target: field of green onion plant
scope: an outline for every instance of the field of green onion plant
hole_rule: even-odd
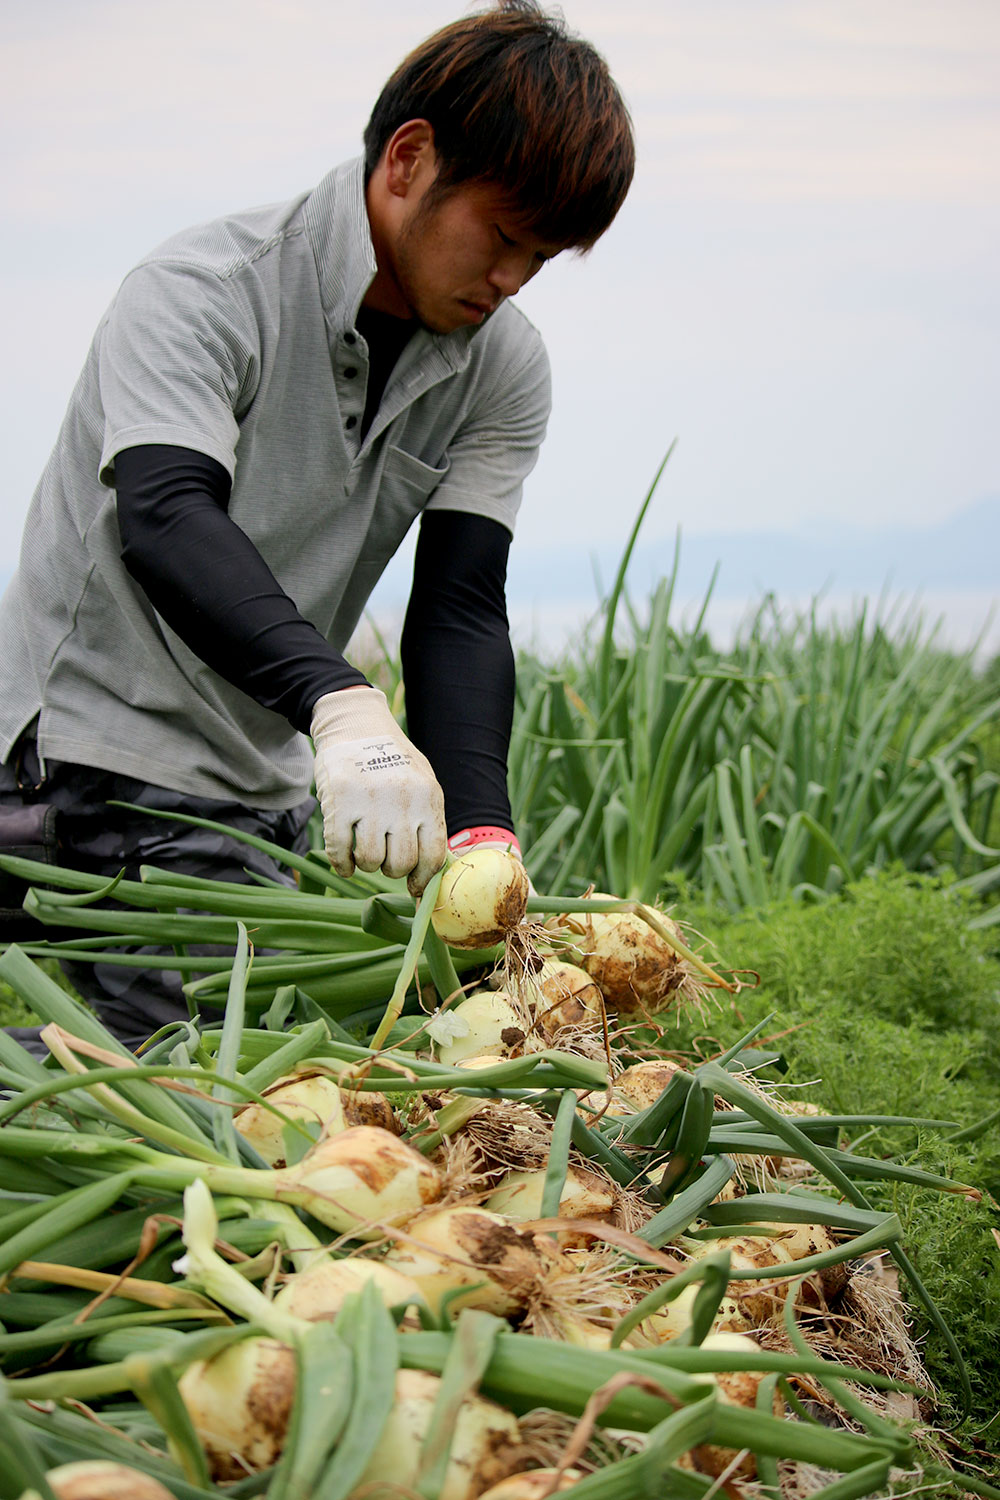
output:
[[[652,491],[642,508],[613,584],[584,636],[561,662],[522,656],[511,772],[516,821],[537,884],[551,890],[583,889],[585,883],[649,901],[681,883],[695,886],[705,899],[736,912],[791,893],[808,899],[897,862],[911,870],[950,869],[962,889],[987,896],[1000,890],[1000,672],[977,671],[973,655],[941,652],[920,617],[863,607],[849,624],[818,623],[817,609],[789,618],[768,598],[749,616],[732,651],[714,649],[699,620],[683,631],[671,619],[680,560],[639,610],[627,595],[625,574]],[[981,923],[1000,921],[1000,904],[978,914]]]
[[[61,941],[26,943],[0,955],[9,1019],[39,1018],[51,1056],[44,1066],[0,1033],[0,1500],[244,1500],[515,1500],[571,1491],[575,1497],[784,1500],[930,1492],[1000,1497],[1000,1024],[998,675],[936,648],[920,624],[858,618],[848,627],[786,619],[767,602],[728,654],[670,620],[676,574],[639,610],[624,587],[637,527],[610,592],[570,660],[521,657],[510,783],[535,894],[502,945],[487,922],[465,938],[432,915],[445,872],[417,908],[399,883],[334,876],[323,856],[285,857],[299,888],[226,885],[149,870],[110,886],[78,872],[0,859],[29,886],[25,908]],[[57,979],[56,957],[149,967],[149,946],[184,976],[195,1019],[127,1054]],[[625,904],[626,957],[603,946]],[[398,675],[387,652],[379,679],[400,704]]]

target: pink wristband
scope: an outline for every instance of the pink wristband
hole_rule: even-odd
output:
[[[454,854],[460,854],[478,845],[484,844],[506,848],[520,860],[522,856],[519,843],[514,833],[509,829],[488,826],[468,828],[457,832],[448,839],[448,850]]]

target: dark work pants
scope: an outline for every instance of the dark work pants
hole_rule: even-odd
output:
[[[303,854],[308,847],[308,819],[316,804],[312,798],[285,811],[252,809],[238,803],[195,797],[101,770],[66,762],[48,761],[40,768],[33,738],[20,741],[7,764],[0,764],[0,808],[43,804],[56,807],[56,863],[110,878],[124,870],[126,878],[137,880],[143,863],[192,876],[248,883],[251,872],[293,886],[291,873],[269,856],[225,835],[108,806],[109,801],[125,801],[160,810],[183,813],[223,823]],[[103,1024],[124,1044],[133,1049],[163,1025],[188,1018],[188,1005],[181,988],[185,976],[175,972],[76,962],[62,965],[75,988],[94,1008]],[[10,1034],[38,1055],[47,1055],[35,1028],[10,1028]]]

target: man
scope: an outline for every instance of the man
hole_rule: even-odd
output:
[[[334,170],[311,194],[188,230],[157,249],[127,277],[98,330],[28,518],[20,568],[0,607],[0,653],[6,683],[0,706],[0,799],[13,809],[20,841],[25,809],[59,808],[59,859],[110,873],[145,861],[238,880],[247,865],[273,876],[278,868],[229,840],[107,808],[112,798],[209,817],[302,848],[314,774],[327,852],[339,873],[381,869],[419,891],[453,848],[483,840],[515,843],[505,774],[515,686],[504,599],[507,554],[523,480],[534,464],[549,410],[548,365],[540,337],[508,300],[562,249],[588,249],[613,220],[630,184],[635,156],[629,116],[601,58],[528,0],[506,0],[496,9],[455,22],[416,48],[384,87],[365,132],[365,158]],[[384,698],[341,654],[377,579],[416,516],[422,518],[402,645],[409,738],[395,723]],[[93,997],[107,1025],[130,1044],[186,1012],[175,980],[99,968]]]

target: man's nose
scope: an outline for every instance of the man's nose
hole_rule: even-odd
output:
[[[514,296],[530,277],[532,268],[529,258],[523,253],[517,254],[508,254],[496,260],[488,276],[489,284],[505,298]]]

